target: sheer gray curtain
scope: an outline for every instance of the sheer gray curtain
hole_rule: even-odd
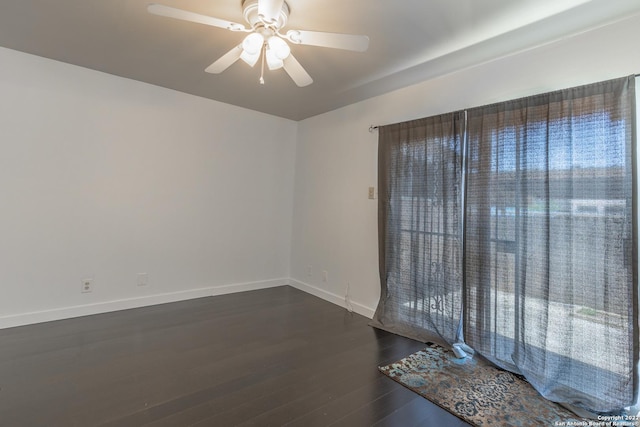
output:
[[[454,113],[386,126],[379,127],[379,229],[380,271],[382,295],[371,325],[416,339],[451,343],[455,341],[462,307],[462,190],[462,151],[464,117],[462,113]]]
[[[467,177],[465,276],[465,336],[467,343],[499,366],[523,374],[540,393],[551,400],[602,412],[618,410],[635,402],[637,351],[637,289],[634,222],[634,180],[632,172],[635,110],[634,78],[630,77],[468,110],[469,163]]]
[[[521,374],[547,399],[596,412],[615,412],[636,402],[638,347],[637,219],[635,177],[635,78],[629,77],[477,108],[459,112],[379,128],[379,234],[381,298],[371,325],[409,337],[450,344],[464,338],[477,352],[499,366]],[[463,317],[462,338],[459,325]]]

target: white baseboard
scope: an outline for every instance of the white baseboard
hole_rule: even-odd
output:
[[[71,318],[136,308],[212,296],[263,289],[288,285],[337,305],[346,309],[344,297],[335,294],[303,282],[287,278],[279,278],[270,280],[233,284],[159,294],[116,300],[84,305],[73,306],[41,311],[23,313],[5,316],[0,316],[0,329]],[[376,310],[356,302],[350,301],[353,311],[368,318],[372,318]]]
[[[293,279],[289,279],[289,285],[295,288],[305,292],[342,307],[346,308],[345,297],[327,291],[303,282]],[[353,311],[370,319],[373,318],[375,312],[375,308],[371,308],[351,300],[351,304]]]
[[[24,313],[6,316],[0,316],[0,329],[71,318],[155,305],[211,296],[277,287],[290,284],[290,280],[285,278],[271,280],[233,284],[152,295],[97,303],[85,305],[74,306],[41,311]]]

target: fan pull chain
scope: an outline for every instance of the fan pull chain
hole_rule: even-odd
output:
[[[266,44],[263,44],[262,51],[262,52],[261,73],[259,81],[260,84],[263,85],[265,84],[264,77],[264,69],[266,53]]]

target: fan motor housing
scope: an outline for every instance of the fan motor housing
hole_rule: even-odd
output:
[[[243,0],[242,4],[243,10],[243,15],[245,20],[250,24],[252,28],[256,28],[258,26],[264,25],[264,23],[260,18],[258,14],[258,0]],[[283,1],[283,5],[279,15],[278,19],[275,24],[271,24],[277,30],[285,26],[287,22],[290,11],[290,9],[287,3]]]

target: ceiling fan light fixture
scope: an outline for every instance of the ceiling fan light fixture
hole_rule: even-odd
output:
[[[254,32],[250,34],[243,40],[242,45],[243,49],[247,54],[252,55],[259,54],[261,51],[264,44],[264,38],[262,34]]]
[[[261,52],[260,50],[256,53],[252,54],[247,51],[248,50],[243,50],[243,51],[240,56],[240,60],[241,59],[251,67],[255,66],[255,65],[260,57]]]
[[[281,68],[285,65],[284,64],[283,60],[279,58],[274,50],[270,48],[267,48],[266,53],[265,52],[267,65],[270,71],[276,70]]]
[[[147,9],[152,14],[234,31],[249,33],[242,42],[211,64],[205,71],[214,74],[220,74],[240,59],[252,67],[262,58],[261,77],[259,82],[264,83],[264,69],[266,64],[271,70],[283,68],[299,88],[307,86],[314,81],[291,52],[289,43],[362,52],[367,51],[369,44],[369,37],[362,35],[343,34],[303,30],[291,30],[284,34],[280,33],[287,23],[290,11],[286,0],[242,0],[243,16],[249,27],[231,21],[159,4],[150,4]]]
[[[273,36],[268,39],[269,50],[273,52],[273,55],[280,60],[286,59],[290,54],[290,48],[288,44],[282,39],[276,36]]]

